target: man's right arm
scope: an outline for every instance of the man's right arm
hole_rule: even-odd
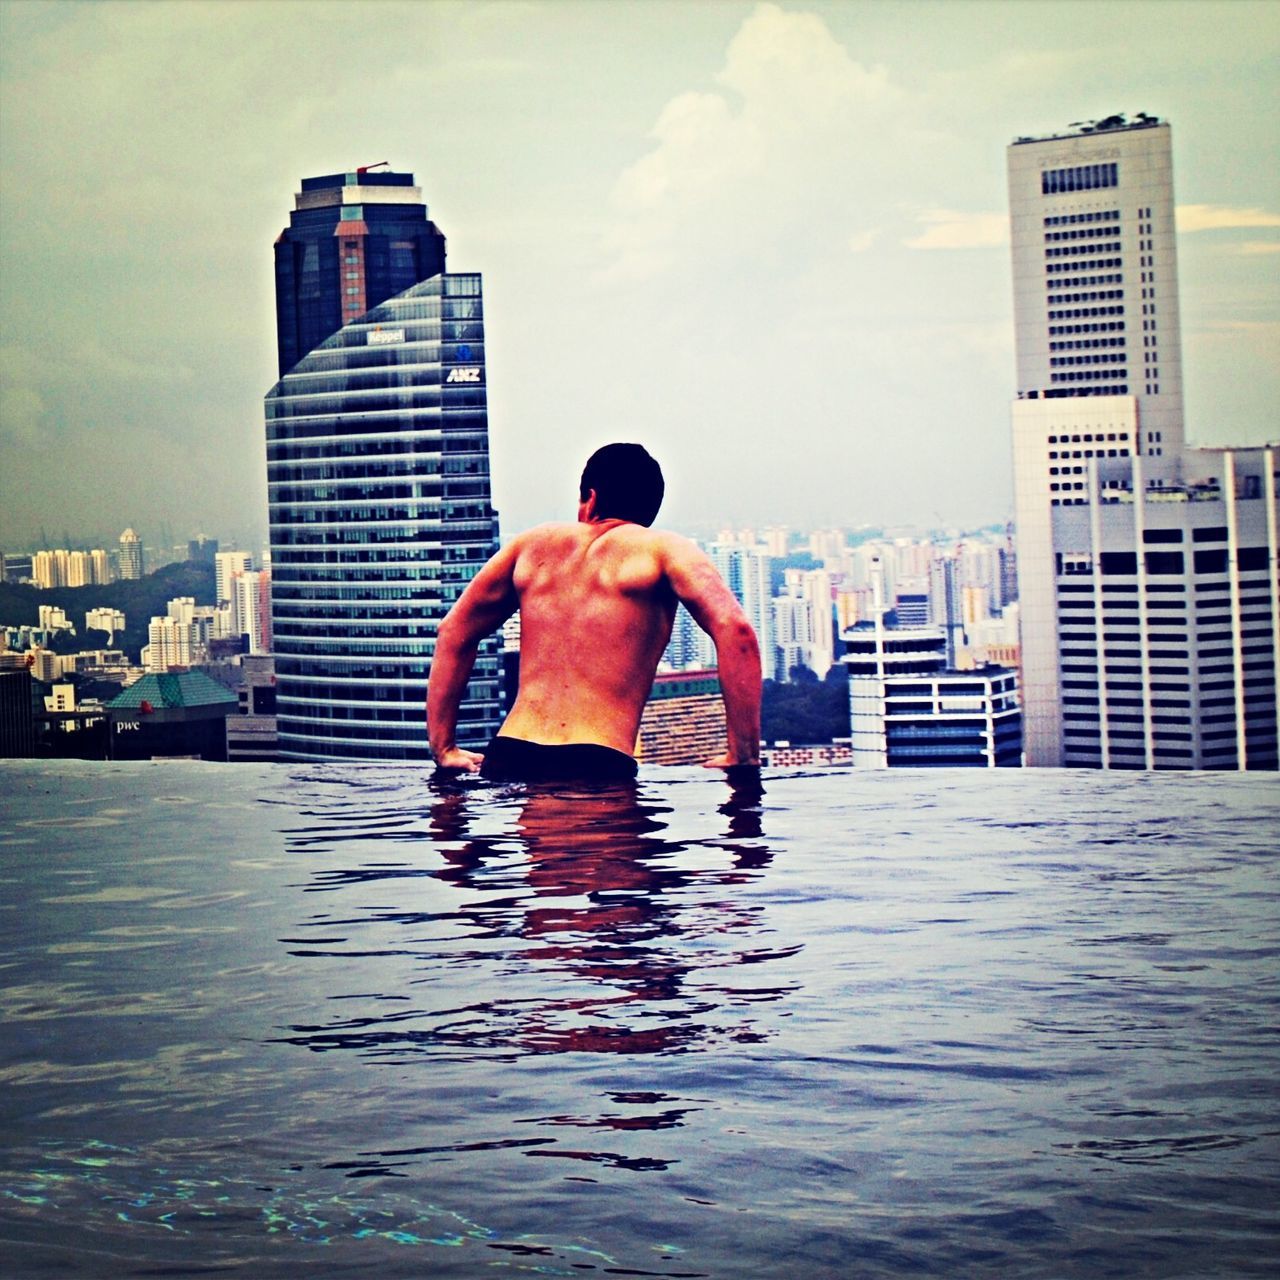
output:
[[[724,755],[705,762],[708,766],[717,767],[759,763],[762,674],[758,640],[742,608],[707,556],[688,540],[669,534],[665,549],[665,571],[677,598],[684,604],[697,624],[710,636],[716,648],[720,682],[726,710],[728,749]]]
[[[496,553],[472,580],[439,625],[428,682],[427,715],[429,742],[434,759],[440,767],[476,771],[483,758],[477,753],[458,747],[454,739],[460,702],[475,661],[480,640],[498,628],[519,606],[512,579],[518,548],[514,542]]]

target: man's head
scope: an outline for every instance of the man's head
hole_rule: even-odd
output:
[[[646,526],[652,525],[664,497],[665,485],[659,464],[641,445],[632,443],[613,443],[598,449],[588,460],[580,480],[580,501],[585,504],[593,491],[597,497],[592,515],[597,519],[617,518]]]

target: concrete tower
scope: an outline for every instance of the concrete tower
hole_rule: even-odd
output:
[[[1189,449],[1184,433],[1170,129],[1142,114],[1132,122],[1119,115],[1044,138],[1020,138],[1008,149],[1019,389],[1012,414],[1027,764],[1140,769],[1276,768],[1280,613],[1277,579],[1276,449]]]

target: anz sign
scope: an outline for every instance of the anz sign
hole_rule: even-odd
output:
[[[476,384],[481,383],[481,369],[477,367],[455,367],[450,369],[445,379],[446,383],[455,384],[463,383]]]

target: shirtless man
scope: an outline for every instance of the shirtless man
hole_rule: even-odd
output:
[[[429,681],[427,711],[430,746],[438,767],[506,779],[617,779],[635,776],[634,751],[643,710],[680,601],[715,643],[727,722],[728,751],[704,763],[723,768],[759,762],[761,671],[757,640],[744,612],[707,557],[688,539],[649,528],[663,498],[664,484],[659,464],[638,444],[610,444],[591,455],[581,478],[577,523],[546,524],[520,534],[487,562],[440,624]],[[521,616],[520,684],[516,703],[484,755],[459,747],[454,740],[458,708],[481,640],[518,609]]]

